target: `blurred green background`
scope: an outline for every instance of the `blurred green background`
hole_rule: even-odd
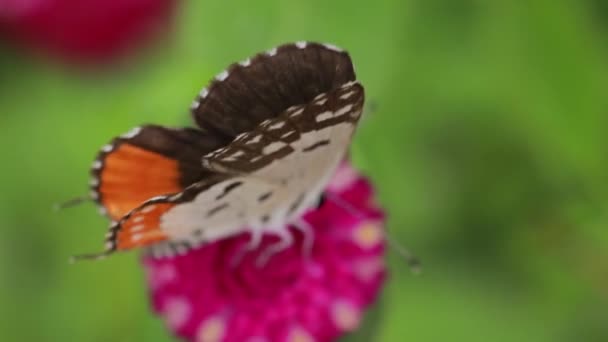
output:
[[[112,137],[144,122],[174,125],[189,123],[187,111],[193,97],[208,80],[230,63],[284,42],[303,40],[330,42],[350,50],[372,110],[360,126],[353,147],[354,162],[374,179],[382,202],[389,212],[391,237],[410,247],[424,262],[424,273],[414,277],[395,253],[389,253],[391,276],[374,319],[377,324],[372,341],[608,341],[608,176],[608,95],[608,6],[603,0],[485,1],[481,0],[291,1],[188,1],[181,6],[173,31],[161,46],[128,67],[81,73],[27,57],[4,46],[0,51],[0,150],[2,158],[0,201],[0,341],[171,341],[162,321],[150,312],[142,271],[135,253],[119,255],[103,262],[68,265],[67,260],[71,254],[100,250],[107,224],[90,204],[58,213],[52,211],[53,203],[87,192],[88,168],[99,147]]]

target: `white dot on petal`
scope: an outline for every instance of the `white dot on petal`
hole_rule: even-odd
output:
[[[97,178],[93,178],[89,181],[89,185],[92,187],[95,187],[99,185],[99,180]]]
[[[98,160],[97,160],[92,163],[92,169],[100,169],[102,166],[102,162]]]
[[[225,334],[226,328],[225,320],[218,316],[209,318],[203,322],[200,326],[197,331],[197,342],[218,342],[222,340]]]
[[[175,267],[170,264],[160,264],[149,269],[148,278],[149,282],[154,290],[166,285],[176,280],[177,278],[177,273]],[[153,250],[155,256],[160,257],[159,251],[157,248]]]
[[[296,44],[295,44],[297,48],[302,49],[303,49],[307,46],[307,42],[303,41],[298,41],[300,42],[296,42]]]
[[[358,227],[353,231],[353,238],[355,242],[360,246],[364,248],[372,248],[380,244],[383,240],[384,234],[382,229],[378,223],[369,222],[365,222]]]
[[[347,301],[336,301],[332,306],[331,313],[332,319],[335,325],[339,328],[344,331],[350,331],[354,330],[358,327],[361,320],[361,311],[356,307]]]
[[[315,340],[308,331],[302,328],[298,327],[291,329],[291,331],[287,339],[287,342],[314,342]]]
[[[208,92],[207,88],[203,88],[199,93],[200,98],[203,99],[207,97],[208,93]]]
[[[376,257],[358,261],[356,264],[355,271],[357,278],[364,282],[368,282],[371,281],[381,273],[385,267],[383,259],[380,257]]]
[[[109,241],[105,243],[105,248],[106,250],[110,250],[114,248],[114,243],[110,241]]]
[[[189,303],[186,299],[177,297],[179,298],[170,298],[166,300],[163,306],[163,315],[166,323],[173,329],[178,329],[188,322],[190,318],[192,309]]]
[[[102,147],[102,151],[106,153],[111,152],[114,147],[113,145],[109,144],[106,145]]]

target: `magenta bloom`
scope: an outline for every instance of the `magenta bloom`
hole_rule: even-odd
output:
[[[72,62],[85,63],[97,63],[115,59],[135,49],[167,27],[177,0],[6,0],[0,2],[0,33],[19,44]]]
[[[222,341],[237,342],[298,342],[333,341],[344,334],[357,329],[365,309],[374,302],[385,279],[383,212],[376,207],[371,184],[348,165],[340,168],[326,190],[329,198],[321,207],[306,214],[304,218],[314,229],[315,239],[310,255],[306,255],[303,244],[304,238],[299,231],[291,229],[296,241],[291,247],[273,256],[267,264],[261,268],[256,265],[257,257],[264,248],[277,241],[275,237],[266,236],[258,250],[250,252],[235,266],[233,261],[245,248],[249,238],[247,234],[219,241],[177,257],[169,259],[144,258],[154,310],[163,317],[170,329],[186,340],[204,342]],[[343,203],[338,204],[331,197],[339,197]],[[351,210],[344,209],[345,202]]]

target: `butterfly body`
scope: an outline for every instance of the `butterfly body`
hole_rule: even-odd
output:
[[[114,220],[106,239],[106,253],[140,247],[152,247],[162,255],[238,234],[244,231],[280,233],[286,230],[286,226],[296,223],[307,210],[316,206],[324,188],[344,157],[362,111],[364,99],[363,87],[356,81],[350,57],[344,52],[332,46],[302,42],[281,46],[232,65],[213,80],[210,86],[201,91],[190,108],[199,129],[170,129],[152,125],[144,126],[116,139],[103,148],[93,166],[92,194],[107,214]]]

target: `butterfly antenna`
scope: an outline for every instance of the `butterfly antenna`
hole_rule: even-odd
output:
[[[82,197],[77,197],[61,203],[56,203],[52,208],[56,211],[60,211],[60,210],[76,206],[91,200],[91,197],[87,196],[80,196]]]
[[[333,202],[338,206],[352,215],[363,219],[363,215],[352,205],[335,194],[328,192],[324,192],[324,197]]]
[[[404,260],[413,274],[420,274],[422,270],[422,266],[420,260],[412,253],[405,247],[400,244],[387,233],[386,233],[386,239],[390,248],[399,254]],[[326,192],[325,197],[330,200],[343,209],[351,214],[362,218],[364,216],[356,208],[349,203],[338,196],[332,193]]]
[[[99,253],[89,254],[85,254],[73,256],[69,258],[69,262],[70,264],[74,264],[81,261],[85,261],[101,260],[106,258],[114,252],[113,250],[106,250],[106,251]]]
[[[422,265],[418,257],[413,254],[406,248],[400,244],[389,235],[387,234],[386,236],[389,247],[400,255],[406,263],[413,274],[420,274],[422,271]]]

